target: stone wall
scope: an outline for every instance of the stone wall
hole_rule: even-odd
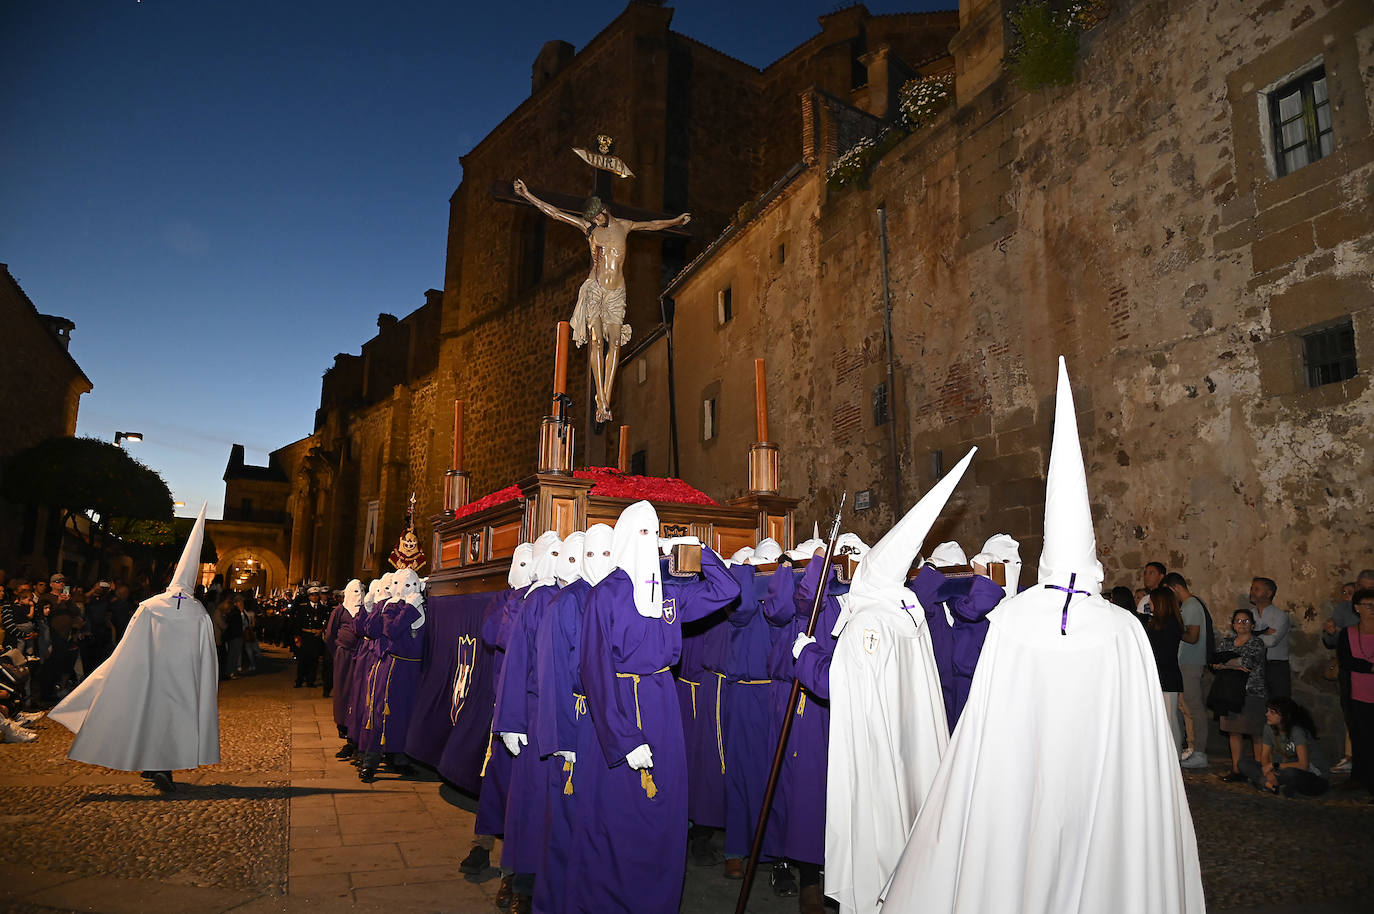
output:
[[[1155,559],[1186,575],[1222,621],[1258,574],[1278,580],[1278,602],[1295,618],[1294,665],[1299,694],[1331,712],[1319,673],[1329,654],[1316,648],[1324,601],[1355,569],[1373,564],[1368,455],[1374,447],[1374,396],[1366,381],[1374,356],[1374,221],[1368,204],[1374,184],[1374,137],[1371,133],[1374,15],[1366,2],[1119,2],[1106,22],[1086,34],[1076,82],[1065,88],[1022,93],[999,74],[965,82],[977,91],[893,150],[875,167],[868,190],[828,191],[819,165],[676,292],[679,378],[697,364],[707,387],[718,377],[727,427],[718,443],[696,444],[695,420],[681,421],[684,475],[714,494],[734,494],[747,483],[740,450],[752,436],[750,359],[768,358],[774,436],[783,446],[784,490],[805,497],[797,516],[804,522],[830,509],[842,488],[871,490],[876,508],[854,515],[853,526],[870,541],[895,517],[891,447],[872,414],[872,393],[886,377],[878,208],[887,215],[902,508],[974,444],[980,454],[930,544],[955,536],[971,551],[995,531],[1016,535],[1030,568],[1038,560],[1056,356],[1065,354],[1073,380],[1101,556],[1109,584],[1138,585],[1141,565]],[[1328,70],[1336,152],[1284,178],[1274,178],[1259,117],[1263,93],[1320,58]],[[1346,317],[1354,324],[1360,374],[1344,383],[1306,387],[1301,334]],[[700,315],[727,281],[737,288],[735,328],[720,334]],[[1001,20],[981,9],[955,43],[985,51]],[[785,230],[800,256],[775,279],[764,255]],[[702,382],[679,382],[679,403],[700,410]],[[775,288],[790,306],[769,314]]]

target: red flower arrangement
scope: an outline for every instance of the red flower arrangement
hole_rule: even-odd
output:
[[[574,478],[593,480],[589,494],[655,502],[685,504],[717,505],[713,499],[680,479],[623,474],[613,467],[590,467],[573,471]],[[487,495],[456,510],[454,517],[463,517],[520,498],[522,493],[519,486],[511,485]]]
[[[500,504],[517,499],[522,495],[519,485],[511,485],[482,497],[459,508],[455,512],[454,517],[463,517],[494,506]]]
[[[573,471],[574,478],[593,480],[594,484],[588,494],[659,502],[686,504],[717,505],[713,499],[680,479],[623,474],[613,467],[591,467]]]

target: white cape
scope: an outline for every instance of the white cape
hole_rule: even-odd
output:
[[[77,761],[127,771],[187,769],[220,762],[217,700],[218,668],[211,621],[203,606],[190,596],[177,601],[169,592],[145,600],[133,617],[113,654],[49,713],[49,717],[77,734],[68,757]]]
[[[1156,668],[1147,638],[1136,619],[1096,597],[1075,600],[1068,613],[1067,636],[1060,634],[1064,593],[1039,586],[1003,601],[990,615],[990,627],[966,705],[886,895],[883,914],[906,912],[1021,912],[1025,914],[1163,914],[1205,910],[1195,836],[1171,734],[1165,718]]]
[[[935,776],[948,741],[948,725],[929,634],[920,606],[911,614],[899,608],[865,607],[846,619],[838,637],[830,670],[830,731],[826,798],[825,893],[839,902],[842,912],[876,912],[880,893],[896,865],[923,800]]]

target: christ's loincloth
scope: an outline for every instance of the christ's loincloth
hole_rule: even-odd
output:
[[[577,304],[571,320],[572,338],[577,346],[582,347],[588,339],[588,330],[593,321],[599,322],[604,331],[618,325],[620,329],[618,345],[626,345],[631,337],[631,326],[624,321],[626,309],[626,293],[624,287],[608,290],[590,276],[580,287]]]

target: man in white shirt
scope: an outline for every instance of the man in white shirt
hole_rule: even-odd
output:
[[[1255,632],[1267,646],[1266,677],[1270,699],[1291,697],[1291,672],[1289,660],[1289,640],[1291,621],[1287,613],[1272,603],[1278,587],[1273,580],[1265,577],[1254,577],[1250,589],[1250,601],[1255,610],[1256,619]]]
[[[1142,579],[1144,594],[1139,598],[1136,611],[1138,615],[1149,616],[1152,612],[1149,597],[1150,592],[1160,587],[1167,572],[1166,566],[1162,562],[1152,561],[1146,565],[1142,571]]]

